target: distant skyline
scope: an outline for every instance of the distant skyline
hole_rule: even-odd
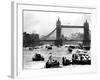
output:
[[[56,28],[56,22],[59,16],[62,25],[73,25],[78,26],[76,25],[80,26],[83,26],[85,21],[87,20],[89,23],[90,25],[91,23],[91,14],[80,14],[66,13],[61,13],[49,12],[45,12],[31,11],[24,11],[24,32],[33,33],[38,33],[40,36],[49,34],[50,32]],[[83,29],[73,29],[70,28],[66,29],[62,29],[62,34],[69,35],[72,33],[76,33],[79,32],[83,33]]]

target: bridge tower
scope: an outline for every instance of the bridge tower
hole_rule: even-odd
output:
[[[56,40],[62,39],[61,38],[61,22],[59,18],[58,19],[56,23]]]
[[[89,25],[86,19],[86,22],[84,24],[84,31],[83,44],[85,46],[89,46],[90,48],[90,40],[89,29]]]
[[[59,18],[58,19],[56,23],[56,38],[55,45],[59,46],[62,45],[61,32],[61,22]]]

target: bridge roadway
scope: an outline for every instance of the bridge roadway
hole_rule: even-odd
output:
[[[53,42],[57,40],[40,40],[40,42],[45,42],[43,41],[49,42]],[[84,41],[82,40],[62,40],[66,42],[75,41]]]

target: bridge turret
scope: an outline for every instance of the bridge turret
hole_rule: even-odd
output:
[[[89,24],[86,19],[86,22],[84,24],[84,29],[88,30],[89,32]]]
[[[58,19],[56,23],[56,27],[61,27],[61,22],[59,16]]]

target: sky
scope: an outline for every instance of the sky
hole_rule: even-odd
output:
[[[90,24],[91,22],[91,15],[89,14],[83,14],[69,13],[65,13],[51,12],[33,11],[24,11],[24,32],[33,33],[38,33],[41,37],[42,35],[46,35],[48,34],[56,28],[56,22],[58,19],[59,16],[62,25],[73,25],[78,26],[76,25],[80,26],[84,26],[83,25],[87,18],[87,20]],[[62,29],[62,34],[67,35],[65,34],[70,35],[72,33],[80,32],[83,33],[83,29],[80,28],[78,29],[73,28],[75,29],[68,28],[70,29],[67,28],[65,29],[66,28]]]

